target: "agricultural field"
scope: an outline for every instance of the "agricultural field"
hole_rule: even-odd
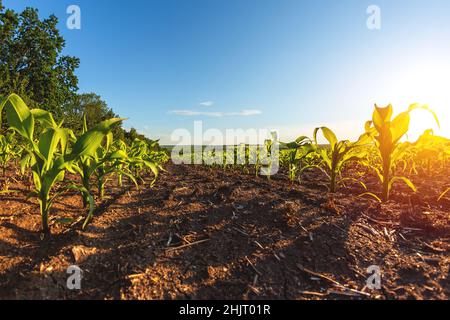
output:
[[[175,165],[169,159],[169,153],[155,142],[150,145],[137,139],[130,146],[119,140],[114,141],[110,129],[122,119],[112,119],[88,129],[79,137],[55,123],[51,114],[39,109],[30,110],[19,96],[13,94],[1,103],[10,126],[10,134],[2,138],[2,157],[5,169],[2,177],[0,241],[1,263],[0,299],[351,299],[448,299],[450,289],[448,264],[450,199],[447,194],[449,184],[449,140],[434,136],[429,130],[414,144],[398,142],[408,129],[409,113],[420,106],[414,106],[391,121],[392,107],[375,109],[372,123],[366,123],[367,132],[356,142],[338,141],[333,132],[325,127],[316,129],[313,140],[302,137],[291,143],[280,143],[281,170],[273,176],[260,174],[261,163],[228,165],[226,152],[222,152],[223,164]],[[66,267],[77,264],[84,272],[84,290],[72,292],[66,289]],[[383,284],[380,290],[367,289],[367,266],[380,265],[383,269]],[[234,156],[251,157],[250,145],[234,149]],[[315,140],[320,131],[331,143],[327,146],[319,145]],[[268,141],[259,152],[276,142]]]
[[[169,303],[176,315],[206,317],[272,316],[293,301],[296,307],[309,300],[369,301],[376,300],[450,300],[450,96],[446,85],[450,71],[447,27],[449,4],[417,1],[408,5],[408,19],[404,18],[406,5],[385,2],[367,7],[357,0],[318,2],[279,0],[216,0],[130,1],[126,6],[79,0],[67,6],[60,1],[0,0],[0,300],[140,300]],[[216,301],[247,308],[243,314],[221,314]],[[409,24],[413,21],[427,21],[427,27]]]

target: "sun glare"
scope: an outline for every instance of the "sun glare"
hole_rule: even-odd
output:
[[[409,141],[415,141],[426,129],[433,129],[435,134],[448,137],[450,134],[450,90],[448,90],[448,84],[450,80],[450,64],[436,61],[434,63],[418,64],[410,64],[406,70],[400,70],[389,76],[389,80],[386,81],[388,88],[384,88],[385,92],[388,92],[390,98],[396,114],[407,108],[410,104],[415,103],[427,104],[437,115],[441,124],[439,128],[434,118],[429,112],[422,110],[416,110],[411,113],[411,121],[407,139]]]
[[[410,126],[407,138],[407,140],[412,142],[416,141],[419,136],[422,135],[425,130],[432,129],[436,135],[440,135],[442,131],[438,126],[432,114],[425,110],[418,109],[411,112],[411,119]]]

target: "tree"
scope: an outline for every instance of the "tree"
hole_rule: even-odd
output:
[[[109,119],[118,117],[111,108],[109,108],[106,102],[102,100],[100,96],[94,93],[77,94],[63,106],[64,113],[65,125],[75,131],[75,133],[80,134],[83,128],[83,116],[86,115],[86,121],[88,128],[91,128],[100,122]],[[118,126],[113,131],[116,138],[123,138],[123,130]]]
[[[12,93],[20,94],[30,106],[43,108],[53,113],[58,120],[62,119],[63,112],[62,105],[74,97],[77,90],[78,81],[75,72],[79,65],[79,59],[74,57],[62,55],[62,51],[65,46],[65,41],[60,35],[57,27],[58,19],[54,15],[42,20],[39,17],[37,9],[29,8],[20,13],[4,8],[0,0],[0,95],[7,96]]]
[[[62,55],[62,51],[65,46],[65,41],[57,28],[58,19],[53,15],[42,21],[39,17],[38,10],[33,8],[26,8],[21,14],[5,8],[0,0],[0,97],[6,97],[13,93],[19,94],[30,108],[39,108],[51,112],[57,121],[65,120],[65,127],[72,129],[75,133],[80,134],[82,130],[84,112],[86,114],[88,127],[92,128],[98,123],[104,120],[118,117],[99,96],[93,93],[77,94],[78,88],[78,79],[75,72],[80,62],[78,58]],[[113,130],[115,137],[121,139],[125,138],[126,133],[120,126],[116,126]],[[133,139],[137,137],[145,138],[133,132]],[[0,124],[0,131],[4,129],[5,125]],[[4,122],[6,117],[0,117]]]
[[[151,144],[155,141],[148,138],[144,135],[139,133],[138,132],[135,128],[132,128],[128,131],[123,130],[123,139],[127,144],[131,144],[134,140],[138,139],[146,142],[150,144]]]

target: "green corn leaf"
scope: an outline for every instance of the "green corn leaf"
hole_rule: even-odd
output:
[[[412,191],[417,192],[417,188],[415,186],[408,178],[404,177],[400,177],[396,176],[391,179],[389,183],[389,189],[391,189],[394,183],[398,181],[403,181]]]
[[[306,142],[307,143],[311,143],[311,141],[309,137],[305,136],[301,136],[299,137],[294,141],[299,145]]]
[[[67,170],[71,173],[76,174],[80,174],[80,176],[83,176],[83,171],[80,167],[77,162],[73,161],[68,161],[67,163],[66,161],[66,166],[65,166]]]
[[[22,155],[22,156],[19,163],[20,165],[20,170],[22,175],[24,175],[26,170],[27,166],[30,166],[31,158],[31,154],[27,152]]]
[[[93,128],[89,130],[79,138],[73,147],[71,152],[70,158],[73,159],[84,156],[91,157],[95,156],[97,150],[101,145],[103,140],[112,128],[113,125],[126,119],[122,118],[114,118],[109,120],[103,121]]]
[[[338,183],[339,184],[345,184],[346,180],[347,181],[353,182],[359,184],[366,190],[367,190],[367,186],[361,181],[357,179],[349,177],[341,179],[340,179]]]
[[[49,170],[44,173],[41,179],[40,178],[42,184],[40,192],[43,198],[44,196],[48,198],[48,196],[52,187],[53,187],[55,183],[61,180],[61,174],[63,174],[66,167],[66,161],[65,161],[63,156],[59,157],[53,161],[52,165],[49,169]]]
[[[403,112],[398,115],[392,122],[390,126],[390,129],[392,137],[392,144],[397,144],[404,135],[408,132],[410,123],[410,117],[409,112]]]
[[[84,188],[80,188],[79,190],[86,196],[89,203],[89,210],[88,215],[85,221],[82,226],[83,230],[85,229],[92,219],[94,214],[95,206],[94,199],[92,195]]]
[[[0,109],[4,109],[6,113],[7,120],[10,127],[18,132],[22,136],[30,141],[33,141],[34,127],[34,118],[30,110],[22,99],[16,94],[11,94],[8,98],[2,105]]]
[[[441,201],[446,195],[446,194],[450,192],[450,188],[449,188],[445,190],[439,197],[437,201]]]
[[[41,134],[39,139],[38,146],[40,152],[46,162],[46,171],[51,166],[54,155],[58,150],[58,146],[62,140],[66,140],[65,136],[66,132],[62,129],[58,128],[48,128]]]
[[[107,133],[106,138],[106,150],[108,151],[113,142],[113,134],[111,131]]]
[[[50,112],[40,109],[32,109],[31,112],[35,120],[39,122],[44,128],[57,128],[59,127],[55,121],[52,114]]]
[[[280,142],[280,149],[283,150],[288,149],[288,150],[292,149],[296,149],[298,146],[299,145],[295,142],[286,143]]]
[[[69,190],[74,190],[78,191],[84,195],[85,195],[89,203],[89,209],[87,217],[82,227],[84,229],[85,229],[89,222],[92,220],[95,208],[94,198],[92,196],[88,191],[86,188],[73,184],[66,186],[63,191],[60,192],[53,196],[49,203],[51,206],[55,200],[60,196]]]
[[[108,161],[117,160],[127,160],[128,158],[128,156],[125,151],[121,150],[118,150],[112,153],[108,156]]]
[[[371,197],[378,201],[380,203],[382,203],[382,201],[376,194],[369,192],[364,193],[357,196],[359,197],[369,196]]]
[[[373,114],[372,121],[373,124],[376,128],[378,132],[381,132],[383,128],[386,124],[390,122],[393,114],[393,108],[391,104],[390,103],[387,107],[383,108],[379,107],[375,104],[375,110]]]
[[[332,160],[329,156],[327,150],[323,149],[321,149],[319,153],[321,157],[324,162],[328,167],[330,170],[332,167]]]
[[[131,174],[130,173],[123,170],[117,170],[117,173],[120,174],[127,176],[135,185],[137,189],[139,189],[139,185],[135,177]]]
[[[151,186],[153,186],[157,179],[159,174],[159,171],[157,165],[154,163],[153,162],[144,160],[143,162],[153,173],[155,177],[154,178],[151,183]]]
[[[33,180],[35,187],[35,188],[37,191],[41,191],[42,185],[40,177],[38,173],[34,169],[32,172]]]
[[[328,142],[329,142],[332,149],[333,150],[338,141],[336,136],[333,131],[326,127],[319,127],[321,128],[316,128],[314,131],[314,140],[317,145],[317,134],[319,130],[321,130],[324,136]]]

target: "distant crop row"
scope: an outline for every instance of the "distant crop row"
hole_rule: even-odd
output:
[[[439,121],[435,113],[425,105],[413,104],[407,110],[394,117],[392,105],[382,108],[375,106],[371,121],[366,122],[364,132],[357,141],[339,140],[333,131],[327,127],[320,127],[315,129],[312,138],[302,136],[290,143],[283,143],[273,138],[266,140],[263,146],[240,145],[231,150],[227,147],[219,151],[201,151],[204,165],[213,166],[219,165],[226,169],[231,166],[240,167],[243,173],[250,173],[249,167],[253,166],[255,175],[264,174],[270,181],[272,173],[271,167],[278,159],[283,167],[287,168],[289,179],[293,182],[300,179],[303,173],[308,170],[319,170],[328,181],[328,188],[331,193],[335,193],[339,187],[353,183],[360,184],[365,191],[358,196],[369,196],[380,202],[385,202],[389,200],[391,191],[396,183],[405,183],[413,192],[417,192],[417,188],[409,177],[423,175],[431,176],[433,168],[442,173],[447,172],[448,159],[450,155],[450,140],[445,138],[434,135],[432,130],[428,130],[414,143],[401,141],[409,131],[410,119],[410,113],[417,109],[424,109],[431,113],[439,126]],[[372,173],[379,179],[380,189],[369,191],[361,178],[367,173]],[[274,155],[270,156],[274,143],[278,143],[280,151],[277,159],[273,159]],[[357,174],[352,175],[344,172],[348,168],[352,166],[361,168]],[[329,144],[325,146],[318,143],[320,133]],[[449,188],[436,197],[440,200],[450,192]],[[196,155],[189,153],[187,162],[193,162]]]

